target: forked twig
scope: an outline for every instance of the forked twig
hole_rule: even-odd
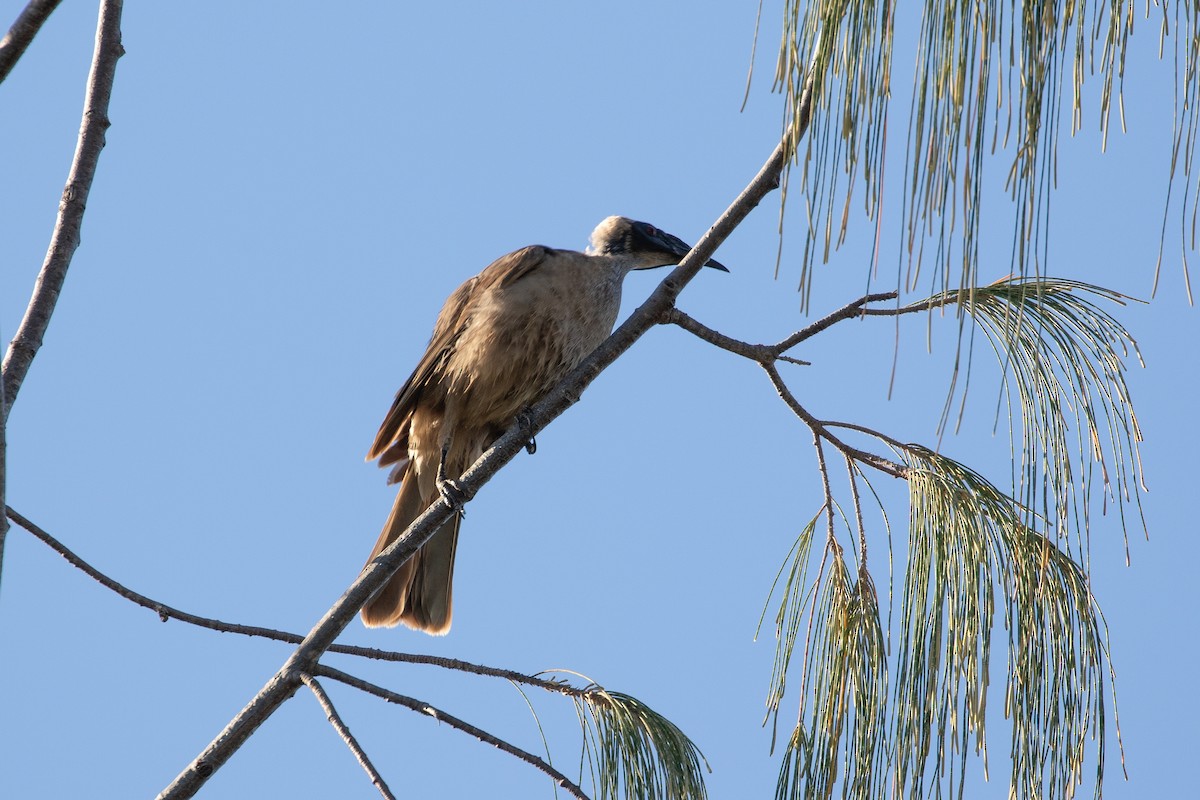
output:
[[[824,423],[809,412],[801,405],[784,382],[778,371],[773,364],[764,364],[763,367],[780,396],[792,411],[814,431],[848,457],[898,478],[906,478],[909,472],[908,467],[875,454],[852,447],[828,430]]]
[[[501,750],[529,764],[552,778],[556,784],[580,800],[589,800],[580,787],[541,758],[465,721],[417,699],[396,693],[343,672],[317,663],[311,672],[335,680],[395,704],[400,705],[449,725]]]

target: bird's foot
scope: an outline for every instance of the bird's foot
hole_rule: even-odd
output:
[[[518,413],[516,417],[516,422],[523,434],[529,436],[525,446],[527,453],[531,455],[536,453],[537,447],[536,439],[532,433],[533,429],[533,423],[530,409],[527,408]]]
[[[461,517],[465,517],[465,511],[466,493],[459,487],[455,481],[449,480],[439,480],[436,484],[436,488],[441,496],[455,513]]]
[[[445,476],[444,459],[439,466],[435,482],[436,487],[440,495],[455,513],[461,517],[465,517],[465,504],[468,498],[466,494],[455,481],[449,479]]]

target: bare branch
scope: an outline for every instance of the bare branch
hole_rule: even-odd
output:
[[[708,327],[673,306],[667,309],[660,320],[660,324],[674,324],[717,347],[764,364],[774,360],[782,360],[803,365],[809,363],[781,355],[797,344],[819,333],[840,321],[869,314],[879,314],[894,315],[928,309],[951,302],[953,298],[940,303],[929,300],[900,309],[863,309],[865,304],[894,299],[899,295],[894,291],[868,294],[851,302],[774,345],[752,344],[735,339]]]
[[[6,79],[50,15],[62,0],[31,0],[12,25],[0,44],[0,83]]]
[[[909,471],[908,467],[877,455],[852,447],[830,432],[823,422],[812,415],[797,400],[785,383],[773,364],[763,364],[763,368],[767,373],[780,396],[793,412],[823,438],[832,444],[845,455],[855,460],[898,478],[906,478]]]
[[[785,350],[842,320],[864,313],[862,306],[867,303],[896,298],[896,291],[861,297],[775,345],[755,345],[729,337],[704,325],[675,307],[665,310],[660,319],[661,324],[674,324],[717,347],[756,361],[768,374],[780,397],[813,431],[816,438],[821,471],[827,490],[826,498],[832,523],[832,498],[828,491],[828,481],[819,439],[824,438],[836,447],[849,459],[863,463],[897,477],[904,477],[907,468],[903,465],[850,446],[831,433],[824,422],[811,415],[798,401],[783,381],[774,363],[778,359],[794,361],[780,354]],[[844,423],[829,423],[856,429],[874,436],[900,449],[905,449],[895,440],[869,429]],[[920,305],[922,309],[930,307],[928,301]]]
[[[888,308],[877,308],[863,309],[860,313],[864,316],[899,316],[912,313],[925,312],[957,303],[970,298],[971,292],[964,290],[956,290],[929,297],[902,307]]]
[[[857,485],[858,469],[854,461],[849,456],[844,456],[846,463],[850,488],[854,507],[856,524],[859,541],[859,572],[860,576],[867,571],[866,567],[867,559],[867,540],[861,505],[861,501]]]
[[[43,529],[11,508],[6,506],[7,517],[45,543],[70,563],[107,588],[138,605],[155,611],[163,621],[174,619],[208,629],[299,644],[304,638],[296,634],[263,627],[238,624],[199,616],[173,608],[129,589],[93,567]],[[589,696],[592,702],[605,702],[591,687],[581,689],[563,681],[541,678],[510,670],[485,666],[456,659],[334,644],[327,651],[380,660],[436,666],[445,669],[508,680],[574,698]],[[312,690],[327,713],[331,722],[385,797],[394,797],[340,718],[320,686],[308,673],[300,673],[297,678]],[[467,726],[467,731],[490,743],[489,734]],[[267,686],[277,693],[283,690],[272,682]]]
[[[703,340],[717,347],[760,363],[767,363],[775,359],[775,354],[770,347],[763,345],[756,345],[732,338],[704,325],[679,309],[671,306],[663,315],[660,324],[674,324]]]
[[[3,361],[4,405],[0,410],[0,421],[6,420],[34,357],[39,349],[62,287],[72,258],[79,245],[82,220],[100,153],[105,143],[105,132],[110,124],[108,112],[117,61],[124,52],[121,42],[120,20],[123,0],[104,0],[100,7],[94,54],[87,84],[81,128],[74,157],[62,197],[49,249],[37,279],[29,306]]]
[[[206,617],[180,610],[131,590],[91,565],[42,528],[10,507],[6,507],[6,516],[62,556],[66,561],[105,587],[131,602],[155,612],[163,622],[172,619],[199,627],[220,632],[256,637],[293,644],[300,644],[304,637],[295,633],[265,627],[234,623]],[[569,697],[580,697],[591,693],[589,689],[576,687],[561,680],[543,678],[507,669],[491,667],[451,658],[340,644],[333,644],[328,652],[384,661],[434,666],[444,669],[511,681]]]
[[[827,466],[821,441],[821,436],[818,430],[813,428],[813,443],[816,451],[819,471],[821,477],[825,508],[827,519],[827,543],[825,547],[840,551],[840,546],[837,542],[835,532],[835,504],[830,484]]]
[[[312,691],[325,712],[330,723],[342,738],[379,791],[381,795],[389,800],[396,800],[386,782],[374,766],[367,755],[341,718],[329,697],[316,679],[308,674],[301,674],[301,679]]]
[[[572,698],[590,696],[596,693],[590,688],[579,688],[561,679],[550,679],[532,675],[507,669],[487,666],[454,658],[380,650],[372,648],[335,644],[329,648],[328,652],[386,661],[433,666],[443,669],[488,677],[493,677],[533,687]]]
[[[865,426],[853,423],[831,420],[820,420],[820,424],[827,427],[838,427],[856,431],[876,438],[887,444],[891,447],[901,452],[909,450],[909,446],[902,442],[881,432]]]
[[[72,256],[79,243],[82,218],[109,122],[107,114],[117,59],[123,54],[120,29],[122,0],[104,0],[100,8],[94,52],[86,89],[82,123],[74,157],[47,255],[37,279],[29,306],[0,366],[0,428],[5,428],[12,406],[34,356],[39,348],[59,294]],[[0,45],[0,67],[8,60],[9,71],[55,4],[34,1],[23,13]],[[6,431],[0,431],[0,507],[5,506],[6,486]],[[3,573],[3,555],[8,526],[7,517],[0,515],[0,577]]]
[[[460,730],[529,764],[552,778],[557,785],[581,800],[589,800],[580,787],[541,758],[429,704],[388,690],[343,672],[317,663],[312,670],[315,674],[335,680],[381,698],[389,702],[403,706]]]
[[[141,594],[126,587],[97,569],[79,556],[42,528],[10,507],[6,507],[6,516],[22,528],[29,532],[63,557],[66,561],[118,595],[140,606],[154,611],[163,622],[172,619],[213,630],[294,643],[298,643],[303,640],[299,635],[263,627],[243,625],[195,615],[172,607]]]
[[[894,299],[899,295],[894,291],[881,293],[869,294],[857,299],[793,334],[771,348],[777,355],[785,352],[799,343],[823,331],[838,322],[868,313],[863,306],[869,303]]]

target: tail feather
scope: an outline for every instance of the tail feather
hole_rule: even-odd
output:
[[[399,623],[435,635],[445,634],[451,626],[453,566],[461,517],[456,515],[441,526],[438,530],[364,607],[361,613],[364,624],[369,627],[393,626]],[[402,482],[392,509],[367,563],[371,562],[391,544],[430,505],[420,494],[418,475],[410,469]]]

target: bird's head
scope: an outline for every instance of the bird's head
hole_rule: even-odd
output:
[[[592,233],[588,253],[626,258],[633,263],[632,269],[644,269],[677,264],[691,250],[691,246],[674,236],[648,223],[631,220],[621,216],[610,216],[601,222]],[[710,260],[703,265],[728,272],[727,268],[715,260]]]

